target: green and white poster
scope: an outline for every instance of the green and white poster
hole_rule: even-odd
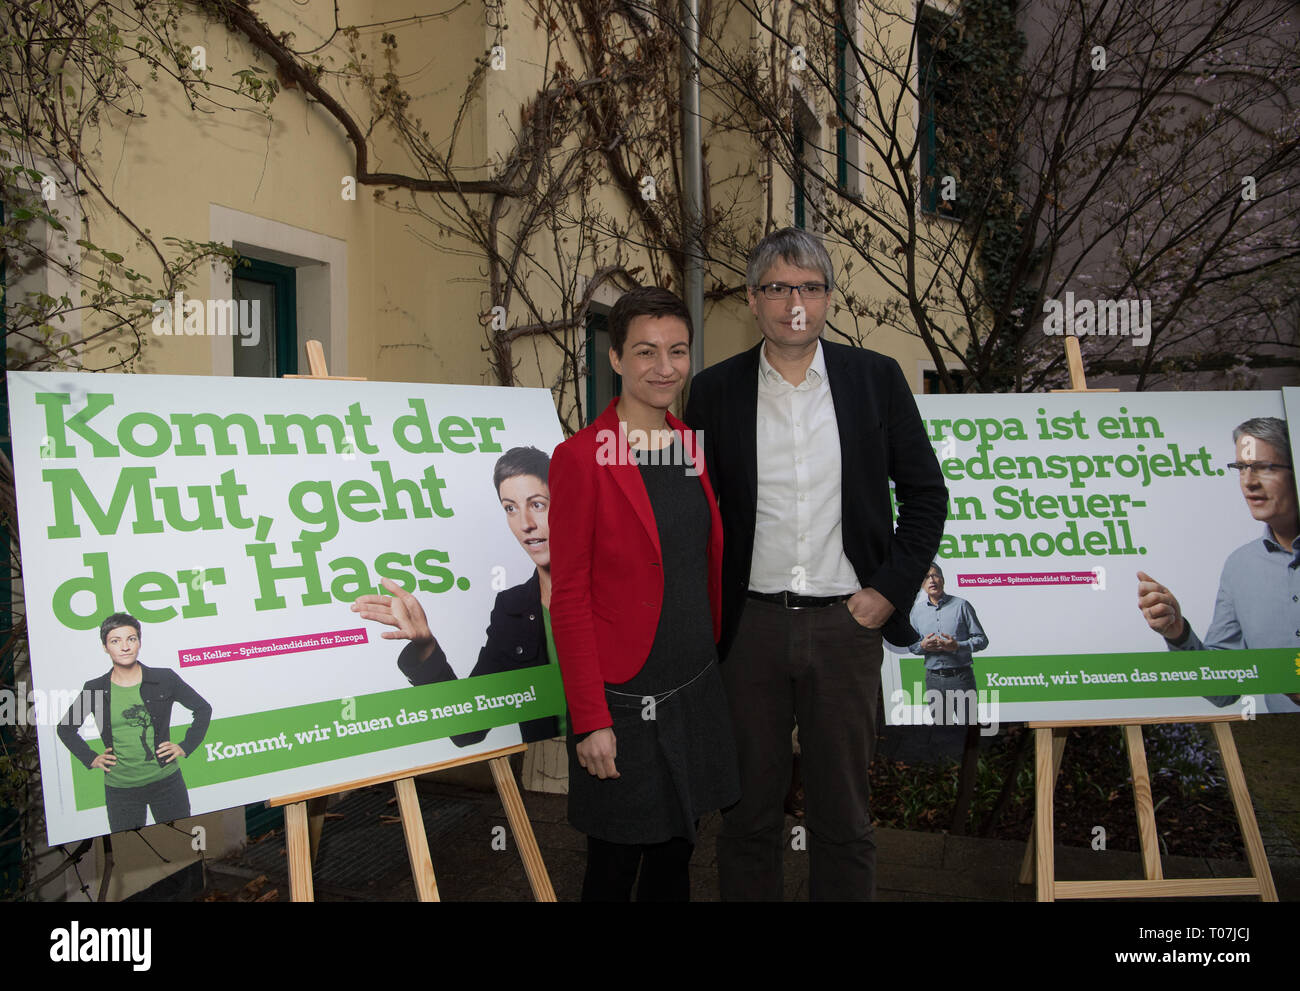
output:
[[[981,722],[1300,712],[1300,568],[1274,538],[1295,538],[1296,489],[1290,449],[1275,437],[1285,415],[1279,392],[922,396],[917,400],[950,493],[949,512],[938,560],[942,584],[918,594],[912,624],[933,640],[889,647],[883,677],[887,721],[916,724],[933,720],[945,678],[958,685],[956,666],[970,662]],[[1163,604],[1145,612],[1139,605],[1139,571]],[[1234,442],[1234,431],[1250,420],[1258,437]],[[1181,625],[1161,606],[1176,601]],[[1172,650],[1166,633],[1182,630]],[[941,636],[943,623],[961,623]]]
[[[11,420],[33,685],[24,717],[36,722],[50,844],[108,832],[107,795],[117,771],[116,808],[124,808],[127,791],[169,809],[187,796],[190,815],[420,766],[520,742],[520,723],[564,713],[561,678],[543,649],[536,665],[472,677],[498,597],[527,584],[546,557],[543,495],[528,495],[542,514],[527,535],[509,520],[493,475],[511,448],[536,447],[542,466],[562,434],[547,390],[359,382],[53,373],[9,373]],[[406,640],[383,638],[393,627],[364,619],[351,607],[357,597],[379,593],[385,577],[416,597],[446,662],[443,675],[412,679],[396,663]],[[117,612],[129,614],[141,627],[115,630],[144,673],[135,687],[109,686],[115,661],[100,624]],[[103,767],[105,721],[120,761]],[[538,653],[535,640],[499,651]],[[540,608],[528,628],[541,632]]]

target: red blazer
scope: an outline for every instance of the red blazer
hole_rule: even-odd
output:
[[[639,673],[653,644],[663,602],[662,557],[657,528],[649,498],[616,413],[617,397],[596,421],[555,448],[549,470],[550,507],[549,520],[552,584],[550,616],[574,733],[584,733],[613,725],[603,692],[605,683],[619,684]],[[696,437],[681,421],[668,414],[668,425],[678,433],[685,451],[697,470],[712,515],[708,554],[708,584],[715,642],[721,633],[722,522]]]

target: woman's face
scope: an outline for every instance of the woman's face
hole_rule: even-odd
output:
[[[622,356],[610,348],[610,360],[614,369],[622,378],[622,394],[654,409],[667,410],[681,393],[690,371],[689,332],[685,322],[680,317],[639,315],[629,321]]]
[[[546,483],[535,475],[518,475],[501,481],[499,495],[511,531],[538,568],[548,569],[550,564],[548,516],[550,499],[549,489]]]
[[[134,627],[128,626],[124,626],[110,630],[104,643],[105,652],[109,655],[115,665],[130,667],[136,662],[140,647],[140,637]]]

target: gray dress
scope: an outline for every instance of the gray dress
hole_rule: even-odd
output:
[[[646,452],[635,452],[657,524],[664,575],[663,607],[651,651],[642,669],[628,682],[606,685],[606,699],[613,720],[618,778],[599,780],[576,762],[576,737],[569,735],[569,821],[582,832],[614,843],[651,844],[682,836],[694,843],[696,822],[704,813],[734,804],[740,795],[735,745],[716,652],[708,590],[708,544],[712,516],[698,475],[687,475],[679,446],[669,457],[653,451],[660,463],[647,463]]]

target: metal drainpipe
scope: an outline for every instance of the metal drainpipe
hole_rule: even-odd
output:
[[[703,269],[700,247],[700,234],[702,226],[702,168],[699,72],[697,55],[699,43],[699,0],[683,0],[683,17],[681,55],[682,156],[685,192],[684,214],[685,300],[695,330],[691,351],[691,369],[693,374],[703,368]]]

